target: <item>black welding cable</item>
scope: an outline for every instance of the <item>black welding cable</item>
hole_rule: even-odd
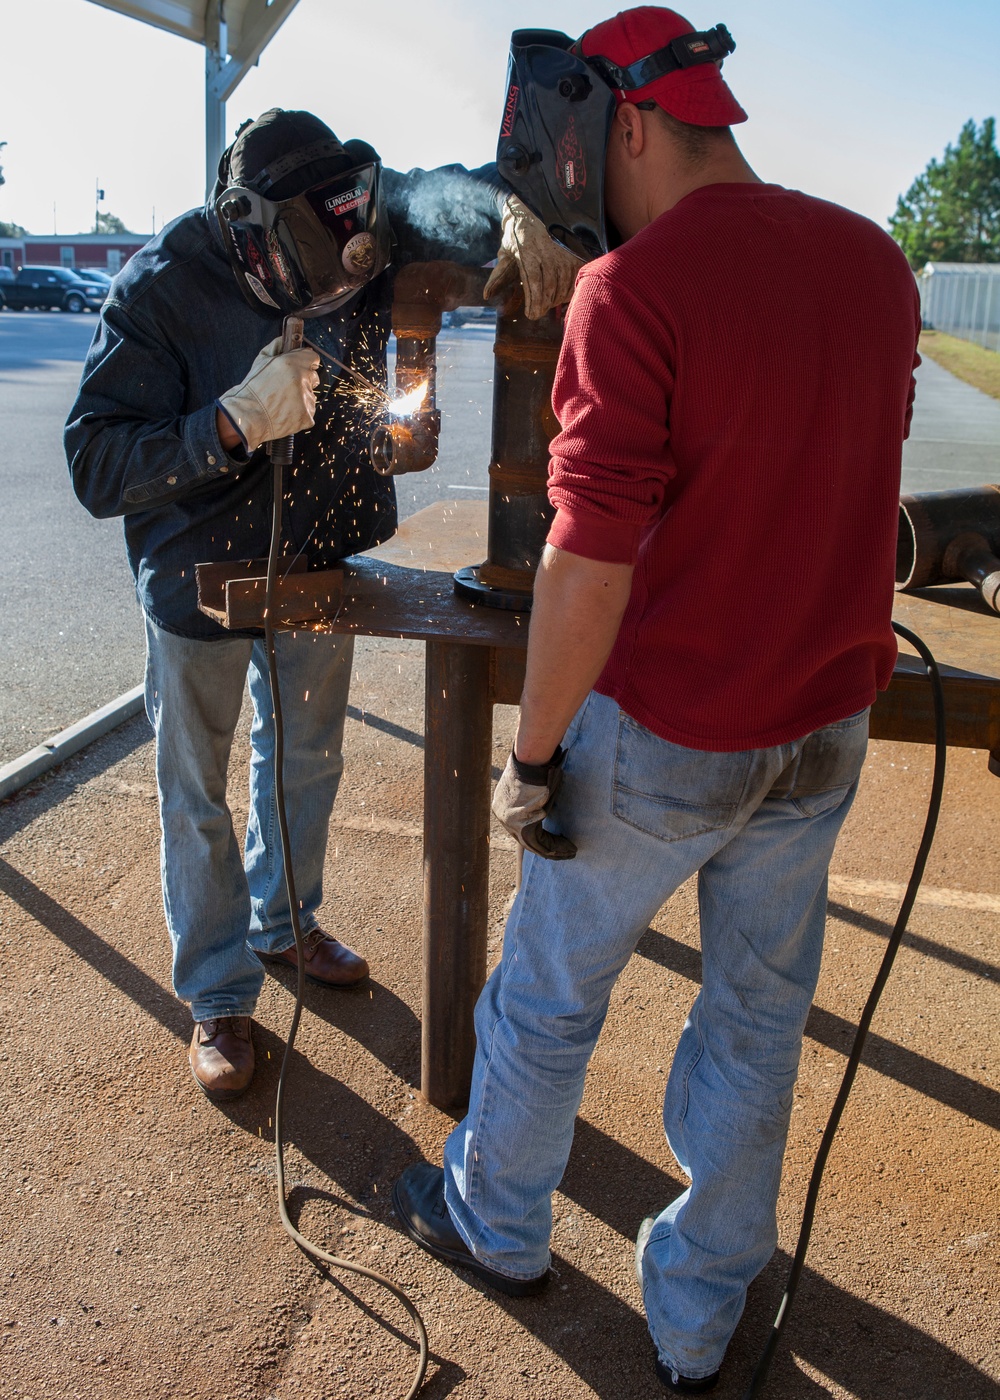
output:
[[[295,1005],[282,1060],[274,1109],[276,1180],[279,1213],[282,1225],[292,1239],[304,1252],[325,1264],[372,1280],[395,1296],[413,1321],[417,1334],[419,1351],[411,1385],[405,1400],[414,1400],[422,1386],[428,1363],[428,1337],[422,1317],[414,1304],[400,1286],[380,1273],[350,1260],[331,1254],[312,1243],[293,1225],[287,1209],[283,1152],[283,1116],[286,1082],[293,1048],[302,1012],[304,993],[304,952],[283,789],[284,734],[273,622],[273,602],[279,563],[283,485],[283,467],[291,462],[292,442],[290,437],[272,445],[273,493],[272,531],[269,551],[265,599],[264,629],[275,730],[274,772],[275,799],[289,905],[298,963]]]
[[[932,690],[935,727],[935,749],[933,775],[924,829],[904,896],[877,975],[862,1013],[847,1065],[820,1144],[809,1183],[797,1245],[785,1290],[769,1337],[744,1398],[752,1400],[762,1392],[774,1354],[787,1320],[805,1262],[824,1170],[857,1072],[872,1019],[889,976],[918,892],[937,825],[945,773],[946,747],[944,697],[939,670],[934,657],[923,641],[906,627],[894,622],[893,630],[912,645],[924,662]]]

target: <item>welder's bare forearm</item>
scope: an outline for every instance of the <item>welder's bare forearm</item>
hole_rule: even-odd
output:
[[[631,591],[633,566],[595,561],[547,545],[536,575],[530,627],[526,677],[514,750],[519,760],[533,765],[547,762],[562,739],[569,722],[597,680],[612,649]]]

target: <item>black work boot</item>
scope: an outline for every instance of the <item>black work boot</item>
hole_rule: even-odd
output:
[[[524,1279],[507,1276],[478,1261],[469,1249],[455,1227],[444,1200],[444,1171],[427,1163],[418,1163],[407,1168],[393,1186],[393,1202],[397,1216],[408,1236],[428,1252],[443,1262],[470,1271],[487,1284],[508,1295],[517,1297],[537,1295],[548,1283],[549,1271],[535,1278]]]
[[[695,1379],[683,1376],[677,1371],[666,1366],[657,1356],[655,1364],[657,1376],[664,1388],[673,1393],[694,1395],[707,1393],[715,1388],[720,1378],[720,1372],[716,1371],[709,1376]],[[641,1290],[643,1285],[642,1263],[644,1253],[657,1218],[653,1215],[644,1219],[638,1231],[634,1257],[636,1277]]]

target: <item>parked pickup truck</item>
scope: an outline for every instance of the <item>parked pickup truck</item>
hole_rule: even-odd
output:
[[[71,269],[58,266],[21,266],[12,282],[4,282],[2,292],[7,308],[12,310],[31,309],[57,309],[78,313],[88,310],[99,311],[107,293],[107,288]]]

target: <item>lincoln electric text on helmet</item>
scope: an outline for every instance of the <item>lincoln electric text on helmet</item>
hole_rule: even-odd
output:
[[[391,239],[381,191],[381,163],[373,149],[362,141],[319,140],[275,161],[245,184],[229,184],[229,151],[220,165],[220,182],[226,185],[214,203],[227,251],[243,295],[255,309],[308,316],[324,314],[338,308],[386,268],[390,259]],[[342,166],[334,176],[284,199],[267,198],[274,185],[308,164],[333,160]]]
[[[720,24],[710,31],[685,33],[658,50],[622,67],[602,55],[582,55],[582,45],[559,30],[517,30],[512,34],[505,107],[497,151],[497,167],[519,198],[547,225],[550,235],[587,260],[609,251],[604,210],[604,161],[616,104],[615,93],[637,90],[670,73],[708,63],[719,63],[736,48],[726,27]]]

